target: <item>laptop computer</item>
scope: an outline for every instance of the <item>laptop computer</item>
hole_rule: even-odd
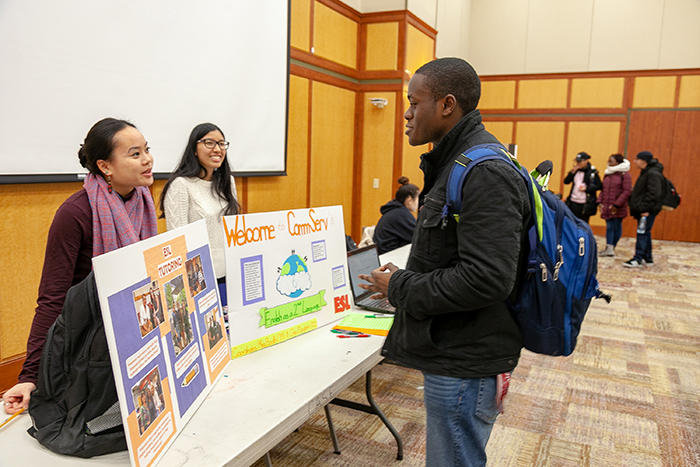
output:
[[[373,292],[364,289],[359,286],[360,283],[368,283],[359,279],[358,275],[361,274],[371,275],[372,271],[380,267],[380,263],[376,245],[372,245],[347,252],[348,270],[353,297],[355,305],[362,308],[380,313],[395,313],[395,309],[389,302],[387,298],[381,299],[372,299]]]

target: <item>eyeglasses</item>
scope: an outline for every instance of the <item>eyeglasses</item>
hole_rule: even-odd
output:
[[[207,149],[212,149],[218,144],[221,150],[227,150],[230,144],[230,143],[226,141],[222,141],[218,142],[211,139],[201,139],[203,140],[198,140],[197,143],[203,143]]]

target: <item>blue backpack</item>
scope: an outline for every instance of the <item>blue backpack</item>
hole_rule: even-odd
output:
[[[528,259],[525,277],[521,278],[515,301],[508,299],[507,304],[520,328],[525,348],[533,352],[555,356],[568,356],[573,352],[584,316],[593,297],[602,298],[609,302],[611,297],[601,292],[596,278],[597,270],[597,248],[595,239],[589,225],[576,217],[563,202],[552,193],[535,181],[541,174],[536,171],[530,174],[500,144],[482,144],[471,148],[456,159],[450,172],[448,180],[446,203],[443,209],[443,222],[451,215],[458,223],[462,202],[462,190],[467,176],[476,163],[494,159],[506,161],[520,173],[527,185],[533,216],[528,228],[528,236],[524,246]]]

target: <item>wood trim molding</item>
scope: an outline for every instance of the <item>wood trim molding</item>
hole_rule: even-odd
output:
[[[294,75],[316,81],[322,82],[326,84],[329,84],[353,91],[358,91],[360,87],[360,83],[354,83],[350,81],[307,68],[294,64],[290,64],[290,73]]]
[[[354,142],[353,172],[352,197],[353,201],[352,210],[350,232],[351,236],[359,240],[361,238],[362,202],[362,178],[364,118],[364,103],[366,95],[363,91],[355,93],[355,122],[354,129],[355,133]]]
[[[619,139],[618,144],[618,152],[624,156],[625,156],[626,152],[626,141],[627,129],[629,125],[629,118],[626,118],[624,122],[621,122],[620,129]]]
[[[398,80],[403,80],[404,76],[404,72],[397,70],[374,70],[370,71],[363,71],[361,74],[361,80],[387,79]]]
[[[407,79],[407,74],[405,73],[406,67],[407,34],[407,22],[405,20],[399,21],[399,33],[398,51],[397,70],[402,76],[405,81],[410,80],[410,75]]]
[[[290,64],[290,74],[301,77],[321,82],[357,92],[386,91],[396,91],[402,89],[403,82],[385,82],[387,83],[378,82],[372,83],[354,82],[295,64]]]
[[[0,363],[0,395],[3,394],[17,383],[20,371],[25,360],[25,356],[23,355]]]
[[[526,108],[510,109],[479,109],[483,116],[492,115],[508,115],[512,116],[523,115],[573,115],[604,115],[619,116],[624,115],[626,109],[621,107],[619,108],[569,108],[553,109],[549,108],[541,109],[530,109]]]
[[[309,29],[309,50],[314,50],[314,29],[315,1],[311,0],[310,3]],[[293,48],[290,47],[290,53]]]
[[[394,145],[393,159],[392,180],[397,180],[402,176],[403,168],[404,121],[403,100],[403,86],[396,92]]]
[[[309,78],[308,87],[307,134],[307,160],[306,195],[306,206],[307,208],[311,207],[311,184],[312,172],[311,174],[312,166],[312,146],[313,106],[312,108],[313,100],[313,80]]]
[[[344,75],[356,80],[360,77],[357,69],[351,68],[332,61],[293,47],[290,47],[290,58],[321,68]]]
[[[242,199],[243,200],[238,202],[241,204],[241,209],[243,213],[248,213],[248,191],[249,177],[242,177],[241,183]],[[239,197],[239,201],[241,197],[239,194],[238,199]],[[286,168],[286,163],[285,166]]]
[[[564,161],[561,165],[560,180],[560,184],[558,192],[562,194],[562,199],[566,201],[566,197],[564,193],[564,180],[566,176],[566,173],[569,169],[569,167]],[[568,142],[569,126],[569,122],[565,122],[563,140],[563,153],[560,160],[565,161],[567,160],[566,156],[568,153]]]
[[[634,92],[634,86],[635,80],[633,76],[625,77],[623,96],[623,109],[628,109],[632,107]]]
[[[380,12],[368,13],[362,14],[361,22],[365,24],[383,22],[403,22],[406,18],[406,10],[393,10],[395,11]]]
[[[593,116],[564,114],[560,115],[494,115],[482,114],[483,121],[510,121],[514,122],[541,121],[564,121],[568,122],[573,121],[584,121],[588,122],[592,121],[611,122],[626,122],[627,116],[619,112],[618,114],[609,116],[594,115]]]
[[[367,73],[366,68],[367,42],[367,25],[361,22],[358,26],[358,38],[357,57],[356,61],[358,69],[362,76],[363,76]]]
[[[555,79],[593,78],[620,77],[670,76],[675,75],[681,76],[690,75],[696,75],[700,74],[700,68],[694,68],[690,69],[658,70],[609,71],[601,72],[582,72],[560,73],[524,74],[498,75],[481,75],[479,76],[482,81],[526,80]]]
[[[406,11],[406,17],[407,23],[412,25],[431,38],[435,41],[437,35],[437,31],[430,26],[415,15],[411,11]]]

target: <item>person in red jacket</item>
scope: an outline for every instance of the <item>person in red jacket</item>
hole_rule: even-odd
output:
[[[597,201],[600,207],[601,218],[606,221],[606,248],[599,253],[600,256],[613,257],[615,248],[622,234],[622,219],[628,215],[628,199],[632,191],[632,181],[629,173],[630,163],[620,154],[612,154],[609,159],[603,182],[603,187]]]

